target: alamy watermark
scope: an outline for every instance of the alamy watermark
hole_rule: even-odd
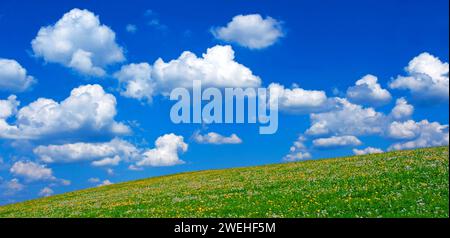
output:
[[[274,134],[278,129],[278,97],[270,98],[267,88],[226,88],[222,90],[218,88],[210,87],[203,90],[200,80],[193,80],[192,90],[184,88],[176,88],[171,91],[170,100],[178,101],[172,107],[170,113],[170,117],[173,123],[204,123],[208,124],[213,123],[245,123],[260,124],[259,131],[260,134]],[[247,114],[247,120],[245,120],[245,114]],[[204,100],[207,104],[202,105]],[[244,109],[247,104],[247,110]]]

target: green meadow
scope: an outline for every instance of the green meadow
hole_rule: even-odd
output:
[[[212,170],[177,174],[121,183],[77,191],[0,207],[0,217],[281,217],[449,217],[449,162],[448,147],[431,148],[338,158],[219,170]]]

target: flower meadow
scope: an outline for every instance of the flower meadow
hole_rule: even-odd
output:
[[[281,217],[439,217],[449,217],[449,166],[448,147],[429,148],[320,160],[315,160],[251,167],[191,172],[121,183],[67,193],[0,207],[0,217],[227,217]]]

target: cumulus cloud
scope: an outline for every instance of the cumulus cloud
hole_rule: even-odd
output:
[[[26,187],[16,178],[14,178],[9,181],[6,182],[4,186],[5,186],[6,190],[6,194],[12,194],[20,191],[24,189]]]
[[[324,91],[311,90],[307,90],[300,88],[296,85],[291,89],[287,88],[277,83],[272,83],[267,87],[270,92],[270,103],[274,103],[274,99],[277,98],[278,100],[278,108],[281,110],[292,113],[307,113],[324,111],[330,109],[332,106],[334,104],[329,102],[333,100],[328,99]]]
[[[353,104],[342,98],[336,98],[336,109],[329,112],[319,113],[314,113],[310,115],[311,127],[307,129],[306,134],[315,136],[320,135],[332,134],[339,135],[360,135],[383,134],[387,117],[382,113],[376,111],[372,108],[365,108],[360,105]]]
[[[135,158],[139,156],[139,151],[135,146],[124,140],[115,138],[109,142],[97,143],[84,143],[82,142],[69,144],[40,146],[39,146],[32,151],[44,162],[49,163],[65,163],[85,161],[93,161],[91,165],[98,166],[117,165],[122,159],[126,159],[126,160]]]
[[[234,51],[231,46],[225,46],[217,45],[207,50],[201,57],[197,57],[194,53],[187,51],[183,52],[178,59],[172,60],[166,63],[161,58],[156,61],[153,66],[153,76],[158,81],[158,85],[161,90],[169,90],[176,87],[180,87],[191,88],[193,80],[201,80],[202,86],[217,87],[258,87],[261,83],[261,79],[253,74],[251,70],[243,65],[235,61]]]
[[[54,193],[54,192],[51,188],[47,187],[44,187],[44,188],[40,190],[38,195],[43,197],[47,197],[53,195]]]
[[[383,153],[384,151],[378,148],[370,147],[368,147],[364,149],[359,150],[361,149],[353,149],[353,153],[356,155],[374,154],[377,153]]]
[[[48,163],[63,163],[90,162],[92,166],[99,167],[106,167],[115,166],[123,161],[131,164],[129,169],[136,170],[140,170],[144,167],[149,166],[170,166],[185,163],[179,159],[179,154],[187,151],[188,146],[184,141],[182,136],[178,136],[174,134],[167,134],[158,138],[155,142],[155,148],[151,149],[139,148],[128,142],[118,138],[116,138],[108,142],[87,143],[83,142],[55,145],[40,145],[33,150],[34,154],[43,162]],[[112,174],[113,170],[107,170],[108,174]]]
[[[36,81],[33,76],[27,75],[27,70],[20,65],[17,61],[9,59],[0,58],[0,91],[6,91],[21,92],[26,90],[30,88]]]
[[[97,161],[93,161],[91,164],[94,166],[98,167],[107,166],[117,166],[120,162],[122,160],[121,157],[116,155],[117,156],[102,159]],[[108,171],[110,171],[109,169]],[[112,175],[112,172],[111,173]]]
[[[347,98],[336,97],[327,99],[326,110],[310,113],[311,124],[304,134],[313,144],[317,148],[324,148],[348,145],[356,146],[362,142],[355,136],[378,136],[398,141],[388,148],[388,150],[406,149],[433,146],[448,145],[448,125],[442,125],[437,122],[429,122],[425,120],[418,122],[410,120],[415,109],[405,98],[399,98],[389,114],[384,114],[367,105],[377,106],[385,104],[391,100],[391,94],[379,85],[376,76],[366,75],[347,90]],[[390,84],[390,88],[408,86],[412,93],[416,92],[418,97],[421,90],[429,90],[423,98],[428,100],[430,95],[437,96],[448,99],[448,63],[443,63],[437,58],[427,53],[423,53],[411,61],[406,70],[410,75],[407,77],[399,77]],[[307,139],[303,137],[305,139],[295,141],[289,154],[282,159],[289,161],[311,156],[309,150],[304,144]],[[354,154],[374,153],[383,151],[377,148],[369,147],[365,149],[353,149]],[[319,136],[322,137],[326,136],[330,138],[313,139]],[[440,93],[439,89],[443,89],[446,93]],[[425,87],[426,83],[430,87]]]
[[[414,111],[414,107],[407,102],[404,98],[400,98],[396,100],[396,104],[394,108],[392,110],[390,114],[393,119],[396,120],[402,120],[407,119],[411,117]]]
[[[151,98],[156,95],[169,95],[172,89],[179,87],[188,88],[192,88],[192,82],[199,79],[204,87],[216,87],[220,88],[229,87],[258,87],[261,83],[261,79],[257,76],[253,75],[252,71],[248,68],[234,60],[234,52],[231,46],[222,46],[218,45],[208,49],[206,53],[201,57],[197,57],[194,53],[187,51],[183,52],[178,58],[165,63],[160,57],[152,66],[147,63],[131,64],[123,66],[120,70],[113,75],[118,79],[122,89],[121,94],[126,97],[134,98],[142,100],[151,101]]]
[[[449,145],[449,125],[442,125],[436,122],[430,122],[427,120],[423,120],[419,122],[409,120],[401,123],[399,122],[394,122],[390,125],[389,130],[389,134],[392,138],[408,140],[408,141],[396,143],[390,146],[388,150],[394,150],[409,149],[425,147]]]
[[[381,88],[380,84],[378,84],[378,78],[375,76],[369,74],[360,79],[356,81],[355,86],[349,87],[347,90],[346,96],[348,100],[354,103],[366,105],[379,106],[387,104],[392,98],[390,93],[385,89]]]
[[[227,137],[217,133],[213,132],[210,132],[204,135],[203,135],[199,133],[194,134],[194,139],[197,143],[206,144],[214,144],[218,145],[223,144],[238,144],[242,143],[242,140],[235,134],[234,133]]]
[[[15,122],[11,125],[6,122],[5,118],[0,118],[0,138],[19,139],[38,139],[48,137],[48,138],[62,136],[67,139],[70,136],[78,137],[82,136],[119,135],[127,134],[130,130],[127,126],[114,120],[116,113],[116,100],[114,96],[106,93],[100,85],[84,85],[72,90],[69,97],[59,103],[51,99],[40,98],[26,106],[22,107],[15,115]],[[8,99],[10,104],[17,105],[14,97]],[[10,112],[6,114],[12,115]]]
[[[12,95],[8,97],[7,100],[0,100],[0,120],[8,118],[13,115],[17,112],[17,107],[18,107],[20,103],[17,101],[17,97],[14,95]]]
[[[53,175],[52,169],[48,168],[44,165],[39,164],[31,161],[19,161],[14,163],[12,167],[11,166],[10,171],[13,175],[22,177],[30,181],[47,180],[55,180],[55,177]]]
[[[110,185],[114,183],[112,182],[111,181],[107,179],[102,181],[99,178],[95,177],[91,177],[93,178],[89,178],[88,181],[89,183],[98,184],[95,186],[99,187],[107,185]]]
[[[137,161],[135,166],[132,166],[132,168],[147,166],[170,166],[184,163],[185,162],[179,159],[179,153],[183,153],[187,151],[188,145],[184,141],[183,136],[179,136],[172,133],[170,134],[166,134],[158,138],[155,143],[155,148],[147,150],[143,153],[143,157],[138,161]]]
[[[105,73],[105,66],[125,60],[123,53],[123,49],[117,45],[114,32],[107,26],[101,24],[99,18],[91,12],[87,10],[81,10],[75,8],[65,14],[53,25],[40,28],[38,34],[31,42],[34,53],[37,57],[42,57],[45,61],[50,62],[58,63],[71,68],[83,74],[95,76],[103,76]]]
[[[156,87],[156,83],[151,74],[152,72],[152,67],[147,63],[141,63],[137,64],[131,64],[122,66],[120,71],[116,72],[113,76],[118,79],[119,83],[121,86],[121,95],[127,97],[146,101],[151,102],[154,95]]]
[[[317,148],[324,148],[333,147],[346,144],[355,146],[361,143],[355,136],[365,136],[370,135],[382,137],[401,141],[392,145],[388,150],[393,150],[433,146],[448,145],[448,125],[442,125],[436,122],[429,122],[425,120],[418,122],[409,119],[412,115],[414,111],[414,107],[407,102],[404,98],[400,98],[396,101],[396,105],[388,115],[376,111],[372,108],[368,108],[348,102],[346,99],[339,98],[335,98],[336,103],[335,108],[327,112],[310,114],[311,126],[306,130],[305,135],[309,137],[314,137],[328,135],[333,137],[313,140],[313,145]],[[301,157],[309,151],[304,145],[305,138],[302,142],[295,141],[300,147],[293,146],[287,158],[295,158],[295,153],[302,152],[297,155]],[[369,147],[364,150],[355,149],[353,152],[358,154],[375,152],[374,148]]]
[[[312,157],[312,155],[308,152],[303,152],[297,151],[299,152],[291,153],[290,153],[283,158],[284,161],[291,162],[295,161],[311,159]]]
[[[247,15],[237,15],[224,27],[214,27],[211,31],[215,38],[222,40],[222,41],[236,43],[242,46],[252,49],[258,49],[265,48],[274,44],[280,38],[284,36],[281,22],[269,16],[265,18],[258,14],[251,14]]]
[[[353,136],[331,136],[333,137],[325,138],[321,138],[313,140],[313,144],[315,147],[322,148],[331,148],[338,147],[353,146],[357,146],[362,144],[362,143],[357,137]]]
[[[307,138],[302,135],[297,138],[297,139],[290,148],[290,152],[285,156],[283,158],[284,161],[290,162],[302,160],[310,159],[313,157],[312,156],[304,143],[306,142]]]
[[[109,180],[104,180],[99,184],[96,186],[99,187],[113,184],[114,183]]]
[[[421,101],[443,101],[448,102],[449,98],[449,65],[447,62],[443,62],[438,58],[426,52],[425,52],[411,60],[405,70],[408,76],[399,76],[388,85],[394,89],[404,89],[409,90],[415,99]]]
[[[401,122],[395,121],[390,124],[388,130],[388,134],[390,138],[399,139],[411,139],[417,137],[417,136],[420,131],[420,124],[419,124],[412,120],[408,120],[404,122]]]
[[[370,107],[368,108],[348,102],[346,99],[336,98],[337,108],[328,112],[313,114],[310,115],[311,122],[311,126],[306,130],[306,134],[310,136],[333,135],[353,135],[357,136],[362,135],[368,135],[387,136],[391,138],[400,139],[408,138],[406,134],[400,134],[409,131],[404,128],[397,130],[394,128],[416,126],[414,121],[409,121],[405,123],[403,122],[409,119],[414,111],[414,107],[411,105],[403,98],[398,99],[395,106],[388,115],[376,111]]]
[[[106,171],[109,176],[115,175],[114,174],[114,170],[110,168],[107,168]]]
[[[106,73],[105,72],[102,68],[94,66],[92,60],[92,54],[91,52],[87,52],[83,50],[77,50],[72,56],[71,60],[68,66],[77,70],[85,74],[97,76],[102,76]]]

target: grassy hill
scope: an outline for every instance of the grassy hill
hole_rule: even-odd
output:
[[[0,207],[0,217],[445,217],[449,218],[449,168],[448,147],[436,147],[416,150],[321,160],[221,170],[213,170],[178,174],[116,184],[97,188],[93,188]]]

